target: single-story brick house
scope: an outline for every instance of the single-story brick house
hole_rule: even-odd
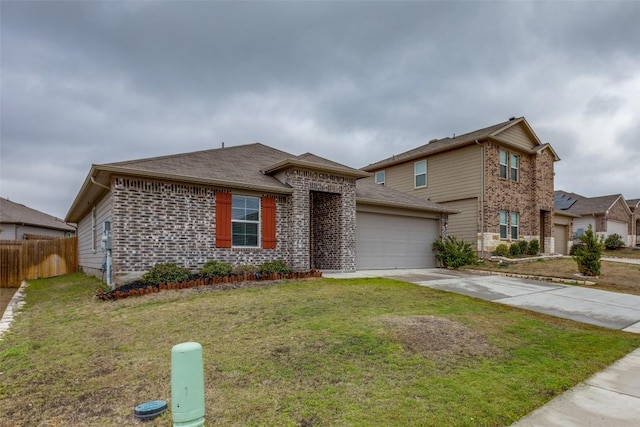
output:
[[[640,246],[640,199],[632,199],[627,201],[628,205],[632,213],[632,217],[631,226],[632,224],[631,233],[631,240],[630,244],[633,246]]]
[[[319,269],[348,271],[353,269],[429,267],[437,265],[430,245],[445,233],[448,216],[456,210],[377,185],[365,179],[370,174],[308,153],[296,156],[259,143],[93,166],[65,218],[78,224],[79,265],[84,272],[102,277],[105,269],[105,254],[100,245],[104,224],[109,223],[111,233],[113,282],[118,285],[135,279],[159,262],[173,262],[196,271],[208,260],[215,259],[236,265],[247,264],[258,265],[265,261],[283,259],[295,270]]]
[[[67,223],[60,219],[53,216],[18,203],[0,197],[0,240],[31,240],[54,239],[58,238],[71,237],[75,235],[75,226]]]
[[[633,239],[632,232],[632,212],[627,202],[621,194],[593,197],[587,197],[574,193],[559,190],[554,192],[554,204],[556,214],[564,212],[578,216],[573,219],[573,234],[574,240],[579,236],[591,225],[597,236],[607,237],[612,234],[618,234],[626,245],[630,245]]]

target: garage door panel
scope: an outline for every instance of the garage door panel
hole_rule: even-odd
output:
[[[407,268],[426,268],[435,267],[435,257],[431,248],[432,243],[438,236],[438,221],[431,219],[362,212],[358,212],[356,222],[357,226],[356,249],[356,268],[361,269]]]

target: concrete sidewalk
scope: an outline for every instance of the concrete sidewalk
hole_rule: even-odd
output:
[[[437,289],[466,295],[577,321],[640,334],[640,296],[623,294],[582,287],[495,275],[477,275],[442,269],[425,269],[421,270],[381,270],[322,274],[328,278],[360,278],[387,277]],[[513,424],[519,427],[543,426],[548,427],[581,427],[585,426],[600,427],[623,427],[640,426],[640,348],[587,380],[549,402]]]

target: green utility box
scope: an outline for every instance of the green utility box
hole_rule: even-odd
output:
[[[194,342],[187,342],[175,345],[172,349],[171,366],[171,407],[174,427],[197,427],[204,426],[205,406],[203,366],[202,348],[201,344]]]

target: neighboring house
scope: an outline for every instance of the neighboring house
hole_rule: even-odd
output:
[[[631,245],[632,239],[632,212],[627,202],[621,194],[595,197],[588,197],[560,190],[555,192],[556,212],[563,211],[567,213],[580,216],[573,219],[573,240],[583,234],[590,224],[596,235],[606,237],[612,234],[619,234],[626,245]]]
[[[75,235],[75,227],[55,217],[1,197],[0,200],[0,240],[13,240],[46,239],[61,238]]]
[[[432,140],[427,144],[369,165],[361,169],[374,173],[374,181],[378,184],[404,192],[425,200],[436,202],[462,212],[449,218],[447,232],[475,245],[480,256],[487,256],[501,243],[509,244],[515,241],[539,239],[541,251],[548,253],[554,252],[553,215],[554,165],[559,158],[550,144],[541,142],[524,118],[513,118],[508,121],[462,135]]]
[[[640,199],[627,200],[627,202],[629,207],[632,212],[631,229],[631,240],[630,244],[633,246],[640,246]]]
[[[561,208],[567,206],[567,202],[562,195],[556,192],[554,195],[554,239],[555,245],[554,252],[558,254],[569,255],[574,242],[573,238],[574,233],[573,229],[574,219],[580,217],[580,215],[571,213]]]
[[[106,256],[100,244],[105,222],[110,225],[112,248],[112,271],[115,284],[122,284],[138,277],[157,263],[174,262],[195,271],[207,261],[213,259],[237,265],[246,264],[258,265],[266,261],[282,259],[296,270],[322,269],[347,271],[356,269],[375,268],[432,267],[437,264],[431,247],[434,240],[441,237],[449,214],[456,210],[364,181],[369,174],[308,153],[297,156],[258,143],[246,145],[93,166],[67,214],[67,220],[78,223],[79,264],[83,271],[101,277]]]

